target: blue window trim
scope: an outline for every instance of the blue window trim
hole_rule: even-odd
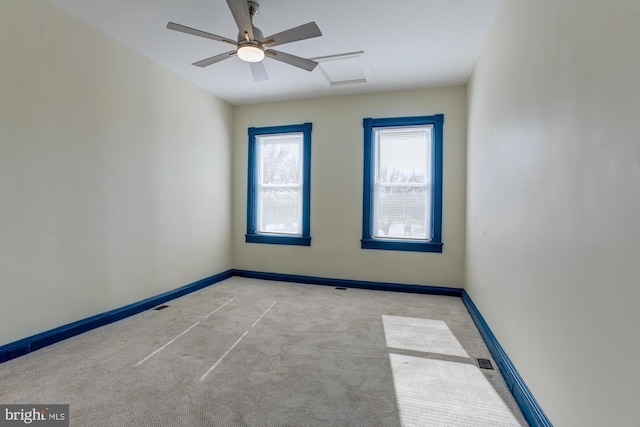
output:
[[[310,246],[311,242],[310,231],[310,193],[311,149],[311,136],[312,124],[307,122],[302,124],[266,127],[249,127],[248,132],[249,138],[248,171],[247,214],[247,232],[245,239],[247,243],[256,243]],[[299,133],[303,133],[303,189],[302,235],[291,235],[264,233],[257,233],[257,161],[256,157],[257,151],[257,141],[256,136],[261,135],[291,133]]]
[[[442,240],[442,187],[443,153],[443,130],[444,114],[439,114],[430,116],[401,117],[395,118],[363,118],[364,136],[364,178],[363,201],[363,230],[361,244],[361,249],[370,249],[441,253],[443,245]],[[386,127],[413,126],[417,125],[433,125],[433,134],[432,142],[433,146],[432,165],[432,204],[431,241],[413,241],[401,239],[383,239],[373,237],[373,200],[375,151],[373,136],[374,128]]]

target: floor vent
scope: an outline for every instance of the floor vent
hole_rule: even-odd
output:
[[[160,306],[159,306],[153,309],[154,310],[162,310],[169,307],[168,305],[162,305]]]
[[[494,369],[490,360],[488,359],[481,358],[477,358],[476,360],[479,368],[484,369],[492,370]]]
[[[348,288],[344,287],[337,287],[334,289],[341,290],[345,290]]]

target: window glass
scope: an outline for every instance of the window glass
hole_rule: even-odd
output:
[[[258,206],[258,213],[259,217],[257,231],[264,233],[277,233],[302,235],[302,159],[303,133],[289,134],[262,136],[258,137],[259,179]]]
[[[420,127],[396,128],[374,128],[376,149],[374,201],[374,227],[372,235],[379,238],[390,238],[431,240],[430,229],[430,210],[431,200],[430,196],[431,178],[430,168],[431,150],[431,125]]]

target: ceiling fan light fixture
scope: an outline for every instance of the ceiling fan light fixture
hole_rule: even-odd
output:
[[[259,62],[263,60],[265,56],[264,50],[258,46],[254,45],[245,45],[238,47],[237,52],[238,57],[242,60],[246,62]]]

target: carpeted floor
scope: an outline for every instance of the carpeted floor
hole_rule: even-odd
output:
[[[375,291],[254,280],[234,277],[218,284],[167,303],[168,309],[150,310],[0,365],[0,404],[21,403],[70,404],[70,426],[289,426],[293,427],[330,426],[342,427],[411,426],[528,426],[498,371],[479,369],[474,358],[492,359],[460,298]]]

